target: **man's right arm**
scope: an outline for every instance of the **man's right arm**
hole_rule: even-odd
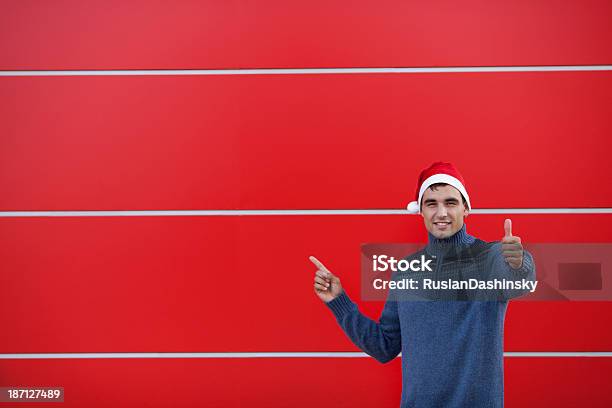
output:
[[[351,300],[344,290],[340,295],[326,304],[333,312],[339,324],[345,333],[352,341],[356,345],[365,352],[373,357],[382,363],[388,362],[395,358],[401,351],[401,334],[397,306],[397,302],[388,300],[385,304],[382,314],[378,323],[363,315],[359,310],[357,305]]]
[[[321,263],[315,258],[311,256],[311,261],[316,265],[318,269],[315,275],[315,292],[334,314],[339,324],[345,333],[356,346],[382,363],[388,362],[395,358],[401,351],[401,335],[397,305],[397,301],[387,300],[378,323],[363,315],[341,286],[339,278],[333,274]]]

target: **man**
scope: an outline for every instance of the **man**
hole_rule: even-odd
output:
[[[451,300],[393,302],[388,298],[378,323],[364,316],[342,288],[339,278],[314,257],[309,257],[317,267],[314,279],[314,292],[331,309],[344,332],[356,345],[382,363],[392,361],[401,351],[403,380],[401,407],[433,407],[503,407],[503,326],[508,300],[526,292],[519,290],[503,290],[496,293],[495,300],[481,301],[459,301],[479,298],[473,294],[455,292]],[[511,221],[507,218],[504,223],[504,236],[501,242],[487,243],[467,234],[464,222],[469,213],[471,206],[463,178],[451,163],[437,162],[421,172],[417,185],[415,200],[408,205],[409,212],[421,214],[428,233],[428,243],[423,252],[436,261],[436,276],[463,276],[464,271],[502,278],[535,280],[535,267],[531,255],[523,249],[520,238],[513,235]],[[457,268],[458,264],[469,266]]]

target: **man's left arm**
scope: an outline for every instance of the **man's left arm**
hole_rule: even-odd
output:
[[[513,281],[530,282],[530,287],[513,288],[509,288],[502,291],[504,300],[515,298],[526,294],[535,289],[536,275],[535,263],[531,254],[523,248],[521,238],[512,234],[512,223],[510,219],[506,219],[504,223],[504,229],[505,233],[501,242],[493,245],[491,255],[492,277],[509,281]]]

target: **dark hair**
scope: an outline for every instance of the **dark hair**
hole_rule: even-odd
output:
[[[437,188],[437,187],[450,185],[446,183],[434,183],[428,187],[431,191],[435,191]],[[461,192],[460,193],[460,194],[462,198],[464,206],[469,210],[470,210],[469,206],[466,201],[465,198]]]

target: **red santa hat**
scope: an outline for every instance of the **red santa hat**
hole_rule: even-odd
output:
[[[471,209],[470,201],[465,186],[464,179],[452,163],[446,162],[436,162],[427,168],[421,171],[416,188],[415,201],[410,202],[407,207],[408,213],[416,214],[420,212],[422,198],[426,189],[432,185],[438,183],[446,183],[456,188],[462,195],[466,202],[469,209]]]

